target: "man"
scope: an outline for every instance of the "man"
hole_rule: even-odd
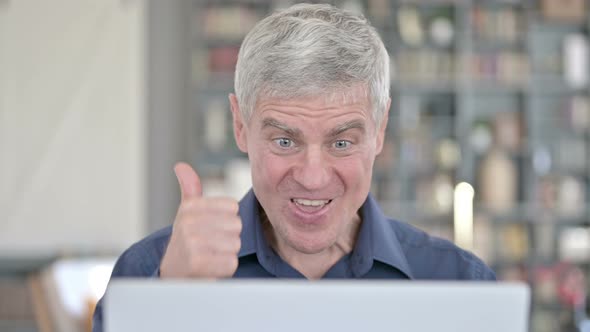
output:
[[[240,50],[235,76],[235,95],[229,95],[235,138],[239,149],[248,154],[252,168],[253,189],[239,202],[228,198],[202,197],[198,174],[188,165],[180,162],[175,168],[182,197],[173,225],[157,232],[135,244],[121,255],[111,277],[197,278],[301,278],[464,279],[493,280],[496,276],[480,259],[445,240],[432,237],[406,224],[386,218],[369,192],[374,159],[382,150],[390,103],[389,92],[389,56],[377,33],[363,17],[325,5],[301,4],[276,13],[259,22],[246,37]],[[94,332],[102,329],[102,303],[99,302],[94,318]]]

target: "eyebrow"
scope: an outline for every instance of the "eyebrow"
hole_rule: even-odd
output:
[[[272,118],[266,118],[262,120],[262,129],[265,129],[267,127],[271,127],[276,128],[283,131],[287,134],[292,137],[301,137],[302,133],[300,129],[290,127],[286,124]],[[366,130],[364,122],[357,120],[352,120],[341,124],[330,130],[328,137],[335,137],[351,129],[359,129],[364,134]]]
[[[266,118],[262,120],[262,129],[264,129],[268,127],[271,127],[276,128],[283,131],[287,134],[292,137],[301,137],[302,133],[300,129],[290,127],[287,125],[275,119],[271,118]]]
[[[352,120],[347,122],[346,122],[337,126],[330,131],[329,136],[331,137],[335,137],[342,133],[351,129],[359,129],[364,134],[366,130],[364,122],[363,122],[359,120]]]

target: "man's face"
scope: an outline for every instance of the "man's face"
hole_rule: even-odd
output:
[[[327,100],[323,97],[291,100],[260,99],[248,123],[243,122],[235,96],[230,96],[234,118],[234,127],[237,144],[242,151],[248,153],[252,169],[253,189],[273,228],[277,242],[299,252],[309,254],[319,253],[330,248],[342,237],[349,236],[351,224],[358,218],[358,210],[366,198],[370,188],[374,159],[381,150],[385,131],[387,114],[380,128],[376,128],[368,98],[363,94],[357,93],[360,97]]]

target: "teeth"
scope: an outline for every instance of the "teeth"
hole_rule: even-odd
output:
[[[321,206],[326,204],[329,203],[329,200],[315,200],[297,199],[292,200],[297,204],[299,205],[308,206]]]

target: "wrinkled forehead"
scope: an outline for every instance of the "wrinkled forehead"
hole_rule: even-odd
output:
[[[254,108],[254,113],[263,105],[268,102],[287,102],[304,100],[308,102],[312,102],[319,108],[324,108],[336,106],[363,105],[368,113],[372,111],[371,100],[366,84],[357,84],[351,87],[329,88],[313,88],[308,91],[280,91],[272,89],[263,89],[256,98],[256,102]]]

